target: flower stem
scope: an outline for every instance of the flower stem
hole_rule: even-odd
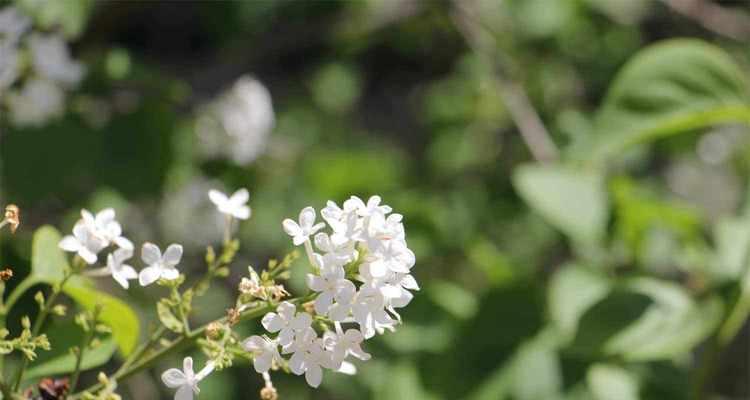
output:
[[[98,316],[94,316],[96,317],[92,320],[92,324],[86,334],[76,355],[77,356],[76,361],[75,368],[71,378],[69,391],[73,392],[77,386],[79,378],[81,371],[81,366],[85,351],[90,345],[92,340],[94,339],[95,327],[97,320]]]

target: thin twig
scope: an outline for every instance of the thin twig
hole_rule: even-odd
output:
[[[738,10],[730,10],[712,2],[703,0],[662,0],[669,8],[682,15],[695,21],[706,29],[715,33],[737,41],[744,41],[750,39],[750,15],[743,13]]]
[[[558,161],[559,157],[559,152],[540,117],[532,104],[523,87],[519,84],[507,78],[497,60],[502,59],[494,36],[478,21],[476,13],[469,9],[473,4],[469,1],[461,1],[455,0],[451,17],[459,31],[463,36],[467,43],[477,55],[495,71],[493,78],[501,90],[501,96],[522,138],[535,160],[545,163]]]

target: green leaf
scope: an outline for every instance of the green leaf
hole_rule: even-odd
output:
[[[558,165],[554,166],[546,165],[526,165],[518,168],[514,171],[513,180],[514,186],[521,196],[531,207],[551,224],[576,241],[583,243],[595,243],[603,237],[608,217],[608,201],[602,176],[593,172]]]
[[[639,400],[639,383],[637,377],[632,373],[618,366],[605,364],[594,364],[587,372],[586,380],[590,390],[596,400]]]
[[[527,400],[556,399],[561,397],[562,381],[562,372],[557,353],[557,343],[554,332],[550,330],[545,330],[536,337],[520,347],[514,358],[512,388],[513,398],[519,400]]]
[[[458,319],[469,319],[474,317],[479,307],[479,303],[475,294],[467,290],[462,287],[446,281],[435,281],[429,285],[425,292],[429,295],[433,302]]]
[[[630,361],[648,361],[672,359],[690,352],[716,329],[721,321],[723,313],[723,304],[716,295],[701,301],[695,301],[679,286],[669,282],[648,278],[636,278],[627,283],[627,288],[632,291],[650,297],[653,302],[637,320],[610,338],[605,345],[605,352],[611,355],[617,354]]]
[[[84,333],[74,322],[70,321],[53,323],[47,333],[52,347],[51,351],[40,352],[38,358],[31,364],[25,375],[25,379],[30,380],[37,378],[68,373],[74,371],[76,358],[69,350],[72,347],[80,346]],[[86,370],[106,364],[117,349],[117,344],[111,336],[102,337],[100,342],[96,347],[85,349],[81,370]]]
[[[102,309],[99,318],[103,323],[109,326],[112,330],[112,335],[119,348],[122,355],[127,356],[134,348],[137,343],[139,335],[140,324],[137,315],[127,304],[120,300],[103,292],[97,290],[88,284],[88,282],[82,279],[65,286],[63,291],[80,305],[88,310],[93,310],[96,305],[101,305]]]
[[[27,13],[32,16],[37,24],[46,29],[50,29],[59,26],[67,38],[74,38],[78,36],[82,33],[94,2],[93,0],[76,0],[50,1],[28,0],[16,0],[18,5]]]
[[[724,122],[750,121],[750,109],[748,105],[748,87],[742,71],[734,61],[722,49],[702,41],[690,39],[677,39],[662,42],[644,49],[629,61],[617,76],[596,116],[594,127],[596,137],[587,156],[590,161],[602,162],[618,155],[628,146],[666,136]]]
[[[587,310],[607,296],[611,289],[611,284],[607,277],[592,270],[576,264],[562,266],[560,271],[552,278],[549,289],[548,306],[551,320],[565,340],[570,340],[575,337],[580,319]]]
[[[27,279],[31,279],[35,282],[60,282],[63,278],[63,270],[69,267],[65,254],[58,246],[61,239],[60,233],[54,228],[50,226],[43,226],[35,231],[32,242],[32,247],[31,272]]]

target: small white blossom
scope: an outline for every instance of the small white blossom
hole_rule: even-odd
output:
[[[0,42],[0,94],[14,83],[18,76],[19,64],[19,57],[17,49],[13,45]]]
[[[64,110],[64,92],[59,86],[48,80],[39,78],[34,78],[26,81],[20,91],[11,91],[7,96],[7,104],[12,123],[17,126],[41,126],[49,120],[60,116]]]
[[[332,240],[332,237],[327,234],[322,232],[315,235],[314,240],[316,247],[327,255],[332,256],[341,261],[342,265],[356,260],[357,254],[353,241],[344,240]],[[333,237],[335,239],[335,234]]]
[[[259,373],[267,372],[275,362],[280,366],[283,362],[278,350],[278,345],[275,341],[263,336],[254,335],[242,341],[242,347],[253,355],[253,362],[255,370]]]
[[[114,243],[119,247],[125,249],[133,250],[133,245],[131,241],[122,236],[122,227],[115,218],[115,211],[111,208],[107,208],[94,215],[86,209],[81,210],[82,220],[86,225],[90,232],[102,239],[107,245]]]
[[[361,344],[365,339],[361,332],[355,329],[348,329],[345,333],[339,331],[335,332],[329,331],[325,333],[323,339],[326,349],[332,352],[332,357],[334,369],[338,369],[349,354],[361,360],[365,361],[370,359],[371,355],[367,353],[361,348]]]
[[[380,243],[376,248],[370,249],[372,253],[367,256],[367,261],[361,266],[364,268],[369,268],[369,273],[374,277],[384,277],[388,271],[399,273],[409,273],[415,262],[415,254],[408,248],[404,242],[396,240],[389,240]]]
[[[183,361],[183,367],[182,371],[176,368],[169,369],[163,373],[161,377],[164,384],[171,389],[177,389],[174,400],[192,400],[200,391],[197,384],[214,370],[214,362],[208,362],[204,368],[196,374],[193,369],[193,361],[191,357],[186,357]]]
[[[91,232],[84,223],[80,222],[73,227],[73,235],[64,236],[59,243],[59,247],[65,251],[77,253],[87,264],[95,264],[98,258],[97,254],[106,247],[106,243]]]
[[[69,53],[67,45],[61,36],[49,34],[51,35],[32,34],[29,38],[28,42],[32,58],[32,63],[37,73],[51,80],[59,83],[65,86],[70,87],[77,85],[83,76],[84,70],[83,66],[78,62],[72,60]]]
[[[322,380],[322,368],[336,369],[331,354],[325,350],[322,340],[318,338],[316,333],[312,328],[308,328],[299,335],[293,346],[294,352],[289,361],[289,367],[292,372],[297,375],[305,374],[306,382],[312,387],[317,388],[320,384]]]
[[[272,333],[278,332],[278,341],[281,346],[285,348],[292,344],[295,339],[295,334],[309,328],[312,322],[312,317],[308,314],[304,312],[297,313],[296,308],[292,303],[285,301],[280,304],[277,308],[277,313],[271,312],[266,314],[261,321],[265,329]]]
[[[20,13],[16,7],[9,6],[0,10],[0,42],[6,42],[11,44],[15,44],[26,30],[30,27],[31,21],[28,17]]]
[[[316,215],[315,210],[311,207],[306,207],[301,210],[299,217],[299,223],[296,222],[290,219],[285,219],[283,222],[283,228],[288,235],[292,236],[294,245],[297,246],[302,244],[309,240],[309,236],[313,235],[326,225],[322,223],[315,224]]]
[[[249,198],[249,194],[246,189],[242,188],[233,193],[230,197],[223,193],[217,190],[210,190],[208,193],[209,198],[217,207],[218,211],[224,214],[232,216],[236,218],[244,220],[249,218],[251,214],[251,209],[246,204]]]
[[[393,320],[385,310],[386,305],[385,299],[377,288],[366,286],[360,288],[352,307],[352,314],[356,322],[360,325],[360,329],[366,339],[375,335],[375,333],[382,333],[385,329],[392,330],[397,321]]]
[[[346,291],[350,292],[356,289],[354,284],[345,278],[345,273],[343,268],[337,265],[329,266],[325,266],[324,258],[316,253],[317,263],[322,266],[320,275],[307,274],[307,281],[308,287],[312,290],[319,293],[314,303],[315,312],[321,315],[327,315],[336,297],[340,291]]]
[[[356,196],[352,196],[344,202],[344,209],[352,209],[356,210],[357,214],[363,217],[368,217],[376,212],[380,212],[387,214],[392,211],[391,207],[386,205],[380,205],[381,200],[380,196],[371,196],[365,205],[363,200]]]
[[[133,253],[131,249],[120,248],[109,254],[107,258],[107,267],[114,279],[125,289],[129,289],[129,284],[128,280],[130,280],[138,278],[138,274],[133,267],[123,263],[132,257]]]
[[[168,280],[173,280],[179,277],[179,272],[175,267],[180,261],[182,256],[183,250],[182,246],[178,244],[171,244],[166,250],[163,255],[158,247],[151,243],[145,243],[142,247],[142,261],[147,264],[147,267],[140,271],[139,278],[139,283],[143,286],[147,286],[161,278]]]

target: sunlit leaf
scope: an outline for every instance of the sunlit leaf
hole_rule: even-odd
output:
[[[636,376],[632,373],[618,366],[605,364],[596,364],[589,368],[586,378],[589,388],[596,400],[639,400],[639,384]]]
[[[721,49],[703,41],[688,39],[677,39],[662,42],[644,49],[629,61],[616,77],[596,118],[595,127],[596,138],[593,147],[586,157],[593,161],[606,161],[631,145],[689,130],[725,122],[750,121],[750,108],[748,102],[748,89],[744,74],[735,62]]]
[[[605,276],[583,266],[572,264],[563,267],[551,280],[548,293],[548,306],[551,318],[563,337],[571,339],[575,336],[580,318],[588,309],[601,300],[608,294],[611,288],[611,284]]]
[[[593,172],[562,166],[526,165],[516,169],[513,178],[513,182],[520,195],[530,206],[550,223],[575,240],[585,243],[595,242],[604,236],[608,215],[608,202],[603,180],[601,176]]]

